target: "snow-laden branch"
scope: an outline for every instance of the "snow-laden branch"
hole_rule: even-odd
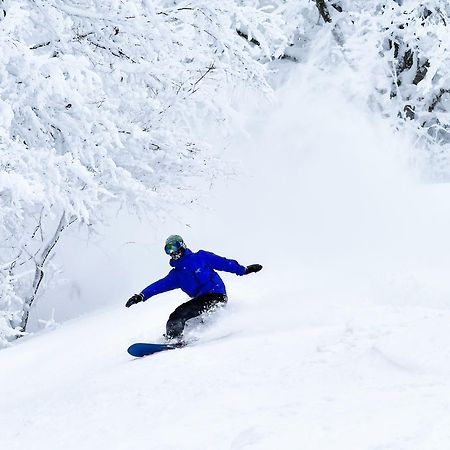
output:
[[[113,204],[123,206],[138,214],[158,213],[172,203],[190,201],[192,178],[202,180],[220,169],[209,156],[203,128],[219,124],[224,133],[234,127],[228,93],[238,86],[270,94],[265,63],[283,53],[299,27],[294,19],[288,26],[285,19],[293,12],[283,0],[271,11],[257,1],[249,4],[236,0],[194,0],[188,3],[142,0],[78,0],[74,2],[63,0],[1,2],[7,14],[0,22],[1,63],[0,68],[0,232],[2,248],[0,274],[0,311],[4,312],[0,326],[0,344],[26,330],[30,309],[39,296],[50,268],[49,263],[67,226],[67,217],[91,228],[102,222],[104,209]],[[258,48],[238,35],[238,28],[259,41]]]

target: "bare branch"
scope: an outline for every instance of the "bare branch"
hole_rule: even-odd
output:
[[[203,74],[201,74],[200,78],[196,80],[191,90],[190,91],[192,94],[196,92],[198,89],[197,87],[200,82],[211,72],[216,69],[215,68],[214,63],[211,63],[211,64]]]

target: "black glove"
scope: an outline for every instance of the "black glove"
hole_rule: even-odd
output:
[[[144,296],[141,292],[140,294],[135,294],[127,301],[125,306],[127,307],[127,308],[144,300]]]
[[[252,273],[254,273],[258,272],[263,268],[262,265],[258,264],[253,264],[246,267],[245,275]]]

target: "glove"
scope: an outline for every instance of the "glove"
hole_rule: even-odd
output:
[[[127,301],[125,306],[127,307],[127,308],[144,300],[144,296],[141,292],[140,294],[135,294]]]
[[[262,265],[258,264],[253,264],[246,267],[245,275],[252,273],[254,273],[258,272],[263,268]]]

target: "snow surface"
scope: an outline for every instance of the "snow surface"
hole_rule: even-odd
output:
[[[109,258],[119,246],[104,257],[112,271],[105,275],[85,257],[82,263],[92,272],[79,275],[84,282],[97,283],[90,291],[103,296],[107,307],[25,339],[0,353],[0,427],[2,448],[43,450],[64,449],[192,449],[271,450],[280,448],[318,450],[445,450],[450,443],[450,319],[449,242],[450,212],[447,185],[421,185],[404,166],[414,155],[410,143],[346,99],[340,88],[313,71],[296,76],[281,92],[278,104],[271,112],[261,109],[245,143],[235,143],[231,157],[241,158],[242,170],[237,180],[218,183],[208,199],[212,209],[186,212],[184,224],[167,223],[158,230],[148,230],[147,243],[153,250],[145,255],[131,246],[121,247],[120,262]],[[136,360],[126,354],[127,345],[137,341],[155,341],[161,336],[168,313],[185,298],[176,290],[126,310],[126,290],[139,290],[166,270],[147,260],[151,254],[160,266],[167,263],[159,245],[169,231],[180,232],[194,249],[202,247],[249,264],[258,262],[264,265],[263,272],[243,278],[224,274],[230,297],[229,307],[210,318],[204,327],[191,329],[189,333],[200,338],[196,345]],[[144,239],[144,230],[130,230],[134,241]],[[72,260],[81,260],[83,249],[73,248]],[[136,272],[131,288],[127,273]],[[124,280],[117,276],[125,266]],[[131,236],[122,236],[120,246]]]

